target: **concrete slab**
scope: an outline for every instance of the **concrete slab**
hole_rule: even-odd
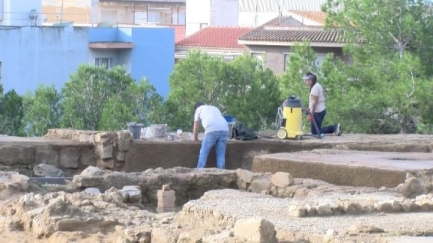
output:
[[[433,169],[433,153],[409,153],[353,151],[330,149],[319,150],[272,154],[256,156],[253,161],[252,171],[257,172],[270,172],[274,173],[279,171],[291,173],[294,177],[301,178],[309,178],[322,180],[333,184],[342,185],[376,187],[394,187],[403,182],[407,172],[411,172],[424,170]]]

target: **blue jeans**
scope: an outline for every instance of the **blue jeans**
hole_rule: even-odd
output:
[[[213,131],[215,132],[210,132],[204,135],[202,142],[198,161],[197,168],[204,168],[206,165],[207,159],[210,151],[213,146],[216,145],[216,158],[217,168],[221,169],[225,169],[225,158],[226,146],[228,139],[228,131]]]
[[[314,115],[314,119],[320,132],[320,134],[323,134],[334,133],[337,127],[337,125],[333,125],[325,127],[322,127],[322,123],[326,115],[326,110],[321,111],[323,112],[315,112]],[[317,130],[314,125],[313,120],[311,123],[311,133],[317,135],[318,135]]]

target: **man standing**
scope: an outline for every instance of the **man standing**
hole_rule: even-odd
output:
[[[216,146],[216,156],[217,168],[221,169],[225,169],[225,158],[226,146],[228,139],[228,123],[222,115],[220,110],[216,107],[199,102],[195,104],[194,109],[195,110],[193,131],[194,141],[198,141],[198,137],[199,123],[201,122],[203,127],[205,130],[204,136],[201,145],[197,167],[198,168],[205,168],[209,152],[214,145]]]

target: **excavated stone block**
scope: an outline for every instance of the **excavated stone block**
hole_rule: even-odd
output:
[[[263,191],[269,191],[271,186],[271,181],[267,178],[262,178],[258,179],[254,179],[251,183],[251,185],[249,189],[251,192],[260,193]]]
[[[275,239],[276,234],[274,225],[269,221],[265,219],[259,218],[251,218],[249,219],[245,219],[237,220],[234,227],[234,236],[241,238],[249,242],[254,243],[268,243],[275,242],[276,238]]]
[[[14,145],[2,145],[4,146],[0,146],[0,154],[2,155],[0,158],[0,164],[2,164],[8,166],[20,164],[34,164],[35,162],[35,158],[36,152],[35,147],[30,146]]]
[[[278,187],[286,187],[291,185],[294,183],[294,179],[293,177],[290,173],[282,172],[278,172],[274,174],[273,174],[271,178],[271,183]]]
[[[37,147],[36,150],[35,160],[36,164],[45,164],[58,165],[58,161],[59,155],[58,151],[53,150],[51,146],[45,146],[41,147]]]
[[[96,152],[99,158],[104,159],[108,159],[113,158],[113,145],[111,144],[105,145],[101,144],[98,144],[96,150]]]
[[[175,206],[175,199],[176,199],[175,195],[175,191],[171,190],[167,191],[159,190],[157,192],[158,207],[161,208],[174,208]]]
[[[121,162],[124,161],[125,161],[126,153],[122,151],[119,151],[116,155],[116,160]]]
[[[127,132],[121,132],[117,135],[119,136],[117,144],[118,148],[119,151],[123,151],[124,152],[128,150],[129,150],[131,141],[131,133]]]
[[[60,151],[59,164],[61,167],[66,168],[78,168],[80,154],[78,150],[74,148],[65,148]]]

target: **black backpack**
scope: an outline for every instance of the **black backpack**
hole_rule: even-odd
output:
[[[231,138],[234,138],[238,140],[253,140],[258,138],[255,133],[254,131],[249,128],[244,124],[241,122],[235,122],[235,123],[232,128],[232,131]]]

